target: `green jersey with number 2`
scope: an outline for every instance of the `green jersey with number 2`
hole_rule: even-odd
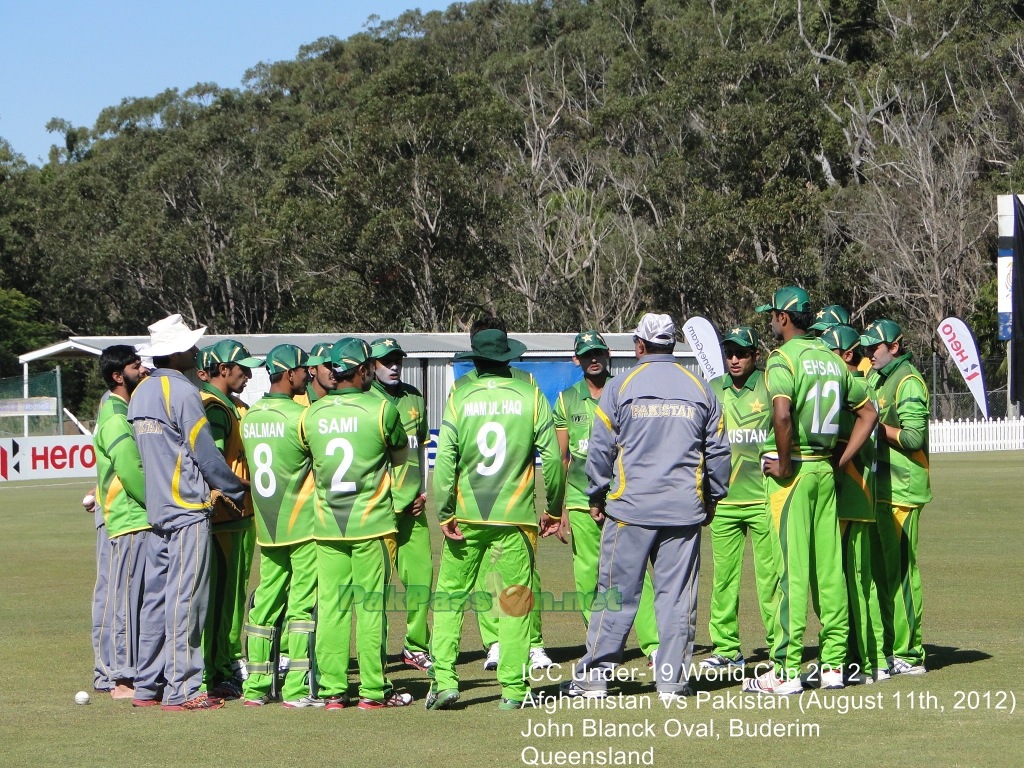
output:
[[[840,414],[843,409],[857,410],[868,401],[867,387],[862,381],[855,381],[844,363],[819,339],[806,336],[797,336],[769,354],[765,370],[768,393],[773,402],[782,396],[790,401],[793,426],[791,455],[793,460],[828,460],[838,438],[840,427]],[[773,453],[777,450],[774,429],[765,445],[765,453]]]
[[[311,461],[300,439],[299,426],[305,407],[283,393],[268,393],[246,413],[241,422],[242,441],[249,464],[252,497],[255,505],[257,540],[261,547],[279,546],[301,543],[312,539],[315,497]]]
[[[317,540],[340,540],[373,538],[397,531],[391,489],[392,484],[391,467],[405,462],[408,441],[399,413],[391,403],[372,394],[349,388],[331,393],[309,407],[302,418],[302,438],[312,459],[316,484],[317,506],[314,518],[314,535]]]
[[[453,517],[468,523],[537,526],[534,489],[535,450],[540,450],[548,512],[554,517],[560,517],[565,491],[565,478],[549,404],[536,386],[499,369],[498,373],[482,373],[451,392],[445,409],[439,436],[434,472],[434,498],[442,525]]]

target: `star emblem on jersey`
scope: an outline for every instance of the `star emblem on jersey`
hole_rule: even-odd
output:
[[[886,400],[884,396],[880,396],[878,400],[879,411],[880,410],[884,408],[886,404]]]
[[[410,418],[414,420],[420,415],[419,411],[413,406],[408,412]]]
[[[756,399],[750,403],[751,413],[761,413],[763,410],[764,406],[765,405]]]

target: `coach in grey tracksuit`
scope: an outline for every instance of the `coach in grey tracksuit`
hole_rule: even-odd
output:
[[[690,664],[695,627],[701,526],[711,522],[715,503],[726,496],[730,473],[730,450],[719,401],[701,380],[682,367],[674,358],[675,328],[670,316],[647,314],[635,331],[638,365],[606,384],[594,420],[586,466],[593,517],[603,522],[599,568],[598,594],[618,590],[621,610],[613,593],[605,596],[607,607],[591,616],[586,653],[575,672],[577,695],[600,695],[607,687],[607,671],[621,661],[625,640],[637,611],[648,560],[652,563],[659,641],[655,678],[659,694],[690,694],[685,673]]]
[[[139,666],[135,680],[136,700],[154,700],[162,677],[166,682],[163,697],[164,706],[180,705],[196,696],[202,683],[203,663],[201,637],[208,605],[211,490],[216,488],[241,506],[244,489],[214,443],[198,389],[178,369],[156,368],[134,391],[128,411],[145,473],[148,522],[153,526],[146,564],[147,574],[140,632]],[[177,353],[171,358],[176,366],[186,369]]]

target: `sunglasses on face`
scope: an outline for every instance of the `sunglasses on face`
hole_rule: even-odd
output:
[[[725,359],[737,358],[740,359],[748,359],[754,354],[753,349],[749,348],[735,348],[726,350],[724,354]]]

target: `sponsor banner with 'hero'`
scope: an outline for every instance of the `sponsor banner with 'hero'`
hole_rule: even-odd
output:
[[[7,481],[84,477],[96,478],[96,458],[91,435],[53,436],[0,439],[0,482]]]

